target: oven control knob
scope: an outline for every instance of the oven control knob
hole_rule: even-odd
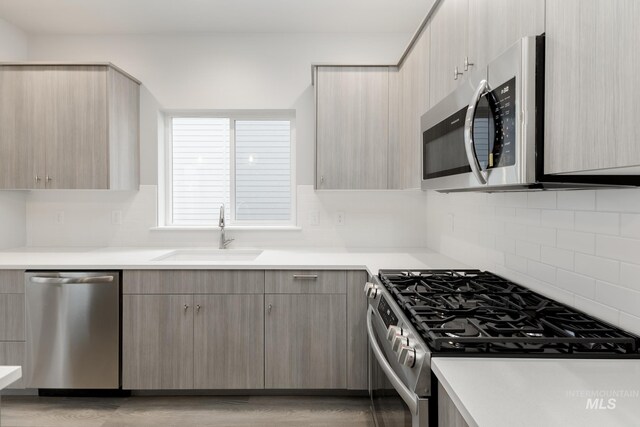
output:
[[[399,363],[410,368],[414,367],[416,359],[416,353],[415,348],[407,345],[404,345],[400,347],[398,358]]]
[[[409,345],[409,340],[407,336],[401,335],[397,335],[393,338],[392,345],[392,349],[395,353],[399,352],[401,348]]]
[[[392,342],[395,336],[397,335],[408,336],[408,332],[402,329],[402,327],[394,325],[392,325],[388,327],[387,338],[387,340]]]
[[[377,298],[378,292],[378,286],[372,283],[368,282],[365,285],[365,286],[364,290],[368,298],[373,299]]]

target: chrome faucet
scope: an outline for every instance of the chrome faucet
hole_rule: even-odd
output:
[[[226,249],[227,247],[234,239],[226,239],[225,236],[225,221],[224,204],[222,204],[220,208],[219,221],[219,226],[221,230],[219,244],[219,249]]]

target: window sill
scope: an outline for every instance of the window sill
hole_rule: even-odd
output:
[[[259,226],[226,226],[224,230],[231,231],[301,231],[303,227],[291,225],[279,226],[257,225]],[[216,226],[158,226],[150,228],[150,231],[218,231],[221,229]]]

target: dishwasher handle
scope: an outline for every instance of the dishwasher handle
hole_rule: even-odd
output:
[[[92,283],[108,283],[114,281],[114,276],[102,276],[70,277],[53,277],[31,276],[30,281],[34,283],[47,284],[69,284]]]

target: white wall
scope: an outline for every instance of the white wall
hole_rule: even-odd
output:
[[[476,268],[488,269],[626,329],[640,334],[640,189],[622,190],[574,191],[480,194],[476,193],[446,195],[430,191],[428,195],[428,246]]]
[[[351,63],[395,63],[410,34],[212,34],[182,36],[35,36],[30,38],[29,53],[30,60],[91,61],[111,61],[142,81],[141,106],[141,191],[137,193],[77,192],[31,192],[27,201],[27,243],[33,246],[78,245],[82,246],[213,245],[217,243],[217,231],[193,232],[169,232],[149,231],[156,224],[157,198],[158,109],[296,109],[296,165],[298,190],[298,223],[303,229],[299,231],[230,231],[239,246],[275,246],[424,247],[426,239],[424,218],[426,195],[418,191],[332,192],[315,193],[312,188],[314,176],[314,98],[311,83],[311,63],[316,62]],[[123,210],[123,225],[111,224],[113,210]],[[346,213],[346,226],[335,226],[334,217],[338,211]],[[58,211],[65,211],[65,224],[58,224],[55,220]],[[309,220],[317,213],[318,225]]]
[[[25,239],[25,194],[21,192],[14,192],[0,191],[0,249],[24,245]],[[27,38],[26,34],[16,27],[0,18],[0,62],[23,61],[27,59],[28,52],[27,45]]]

